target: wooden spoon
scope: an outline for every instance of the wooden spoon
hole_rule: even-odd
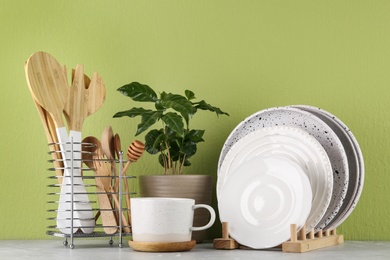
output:
[[[116,184],[119,184],[119,178],[117,172],[115,161],[114,137],[113,130],[111,126],[109,126],[104,129],[101,139],[102,145],[102,150],[105,156],[110,160],[111,164],[111,171],[113,174],[113,188],[114,192],[113,197],[116,197],[118,200],[119,192],[118,185]],[[116,208],[117,211],[120,208]]]
[[[58,145],[58,140],[57,136],[55,132],[55,128],[54,123],[50,115],[34,100],[34,103],[41,120],[45,133],[53,161],[55,171],[57,178],[59,184],[62,184],[62,180],[64,168],[64,164],[62,160],[62,157],[60,153],[60,149]]]
[[[92,136],[87,136],[89,137],[85,137],[82,141],[82,160],[85,165],[92,170],[94,170],[95,171],[93,158],[96,153],[97,150],[100,149],[100,141],[96,138]]]
[[[95,160],[99,160],[101,153],[99,152],[101,148],[101,144],[99,140],[94,137],[90,136],[83,139],[83,162],[90,168],[94,170],[96,177],[95,179],[97,195],[100,208],[103,226],[105,233],[110,234],[114,234],[118,230],[117,226],[118,226],[109,197],[107,193],[110,185],[105,184],[105,179],[109,180],[110,172],[105,171],[101,166],[96,164],[101,162],[95,163]]]
[[[109,127],[106,127],[102,134],[101,142],[102,144],[102,150],[104,154],[111,162],[111,167],[113,174],[114,172],[115,183],[117,182],[117,171],[115,163],[115,156],[114,137],[113,130],[111,126],[107,126]],[[114,184],[114,188],[115,192],[118,192],[118,188]]]
[[[109,127],[106,127],[102,134],[102,148],[103,152],[107,157],[107,158],[112,160],[113,159],[115,158],[115,154],[114,137],[113,130],[111,126],[107,126]]]
[[[74,211],[74,215],[73,230],[70,230],[71,222],[71,205],[68,201],[72,201],[71,190],[71,181],[69,177],[71,174],[68,169],[72,167],[67,160],[68,156],[66,152],[68,150],[66,144],[68,137],[62,116],[62,112],[68,99],[69,91],[67,80],[60,65],[50,54],[43,52],[37,52],[30,56],[26,63],[25,70],[28,86],[32,95],[34,100],[46,111],[50,114],[56,128],[57,135],[60,145],[65,167],[64,176],[69,178],[64,178],[61,187],[61,191],[57,216],[57,226],[61,232],[68,234],[76,232],[81,223],[78,211]],[[74,196],[73,201],[79,201]],[[75,204],[73,205],[77,208]]]
[[[47,111],[51,114],[57,129],[58,128],[64,127],[64,122],[62,116],[62,112],[66,104],[69,94],[69,90],[67,80],[60,65],[50,54],[43,52],[37,52],[30,56],[26,64],[25,69],[28,85],[34,100]]]
[[[28,86],[32,95],[34,100],[46,111],[50,114],[55,125],[56,126],[57,136],[60,142],[64,147],[64,143],[68,141],[68,137],[62,116],[62,112],[66,104],[69,94],[68,82],[59,63],[50,54],[43,52],[37,52],[30,56],[25,65],[25,70]],[[63,153],[67,149],[61,147]]]
[[[44,108],[42,108],[38,102],[33,98],[33,101],[36,108],[42,124],[44,128],[44,130],[47,140],[53,161],[54,166],[58,182],[59,182],[60,185],[62,183],[62,179],[64,167],[61,154],[59,153],[60,149],[57,143],[58,143],[58,139],[55,131],[55,127],[53,119],[51,117]],[[25,64],[25,69],[26,71],[27,62]]]
[[[115,134],[114,139],[114,148],[116,157],[118,160],[120,156],[120,152],[122,151],[121,145],[121,142],[119,134]]]

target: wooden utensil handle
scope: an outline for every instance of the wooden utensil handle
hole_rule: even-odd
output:
[[[123,210],[121,215],[122,221],[122,227],[124,232],[129,233],[131,232],[131,227],[130,229],[129,224],[123,212]],[[116,196],[112,196],[115,204],[119,211],[119,208],[120,210],[122,206],[120,204]],[[111,192],[114,193],[114,191],[113,187],[110,187]]]
[[[49,145],[49,150],[51,151],[51,155],[53,160],[54,167],[58,182],[60,184],[62,183],[63,169],[64,165],[62,161],[62,157],[60,153],[60,149],[58,145],[53,143],[58,143],[58,139],[56,135],[54,123],[50,115],[34,100],[34,103],[40,117],[43,126],[47,141]],[[49,144],[54,144],[52,145]]]
[[[98,197],[99,206],[101,210],[100,213],[102,218],[103,228],[106,234],[113,234],[118,230],[117,225],[118,225],[108,196],[105,192],[103,188],[103,186],[98,178],[96,178],[96,183],[97,185],[96,190],[98,193],[97,197]]]

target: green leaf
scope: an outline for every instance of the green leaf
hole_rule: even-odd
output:
[[[133,100],[135,101],[146,102],[153,102],[157,101],[157,94],[147,85],[142,84],[137,82],[133,82],[131,83],[123,86],[119,88],[118,87],[118,91],[124,95],[129,97]]]
[[[183,166],[191,166],[191,164],[189,160],[187,158],[184,162]]]
[[[180,152],[180,148],[178,144],[176,143],[178,142],[170,142],[169,145],[169,153],[171,157],[172,162],[177,162],[175,161],[179,160]]]
[[[167,96],[169,99],[169,95],[173,95],[170,93],[166,93],[164,90],[160,95],[160,99],[162,100],[167,99]]]
[[[187,140],[182,146],[180,150],[180,152],[186,155],[186,158],[189,158],[195,154],[197,150],[197,146],[196,143],[190,140]]]
[[[165,107],[162,105],[161,100],[156,100],[155,102],[155,106],[156,110],[165,110]]]
[[[185,90],[185,94],[188,100],[190,100],[195,99],[195,95],[192,91],[188,90]]]
[[[167,113],[161,117],[161,119],[166,125],[169,128],[173,131],[177,133],[179,136],[183,137],[184,135],[184,124],[182,118],[177,114],[173,112],[169,112]]]
[[[202,142],[205,140],[201,137],[203,137],[205,130],[193,130],[189,131],[185,136],[185,140],[186,139],[190,140],[196,143],[201,142]]]
[[[218,115],[228,115],[229,117],[229,114],[225,112],[223,112],[220,108],[212,106],[204,101],[203,99],[202,101],[198,102],[196,106],[195,105],[196,109],[206,110],[210,110],[208,111],[214,112]]]
[[[175,131],[174,131],[168,127],[165,127],[165,133],[168,137],[169,140],[173,142],[178,138],[180,138]]]
[[[165,143],[162,142],[166,140],[166,137],[162,129],[158,130],[154,129],[155,130],[152,130],[145,135],[145,150],[150,154],[156,154],[161,151],[166,149]]]
[[[137,130],[135,135],[137,136],[138,135],[146,130],[160,119],[162,115],[162,111],[150,111],[152,112],[142,114],[142,119],[140,124],[138,125]]]
[[[153,112],[152,110],[147,110],[143,108],[136,108],[134,107],[129,110],[118,112],[112,117],[116,118],[126,116],[133,118],[137,116],[142,116],[143,114],[147,114]]]
[[[180,113],[186,121],[188,126],[189,117],[193,115],[195,110],[191,102],[185,97],[180,95],[174,94],[168,93],[170,94],[163,93],[162,97],[161,95],[162,100],[161,101],[163,106],[167,108],[171,108]]]

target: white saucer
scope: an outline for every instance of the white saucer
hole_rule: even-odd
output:
[[[317,225],[324,215],[330,203],[333,187],[333,176],[330,162],[324,149],[314,138],[304,131],[294,127],[280,126],[275,127],[268,127],[256,130],[242,138],[231,147],[224,160],[218,173],[217,186],[217,199],[220,199],[221,190],[230,176],[240,165],[253,158],[262,155],[273,155],[286,158],[298,164],[305,173],[309,179],[313,195],[312,208],[306,223],[307,232]]]
[[[312,194],[310,184],[306,175],[300,166],[296,163],[288,159],[276,156],[257,156],[243,163],[232,172],[221,190],[218,206],[221,222],[229,222],[229,230],[230,236],[242,245],[257,249],[270,248],[281,244],[289,239],[290,235],[290,224],[297,224],[299,229],[304,225],[311,209]]]

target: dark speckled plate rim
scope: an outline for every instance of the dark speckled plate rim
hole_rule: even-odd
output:
[[[351,131],[341,120],[331,113],[323,109],[316,107],[304,105],[295,105],[292,107],[297,107],[313,113],[313,114],[318,115],[322,118],[325,116],[330,126],[338,135],[342,135],[346,138],[348,143],[343,142],[346,150],[350,151],[349,155],[353,154],[353,156],[348,156],[349,165],[356,164],[356,168],[355,172],[351,169],[349,177],[350,179],[350,184],[347,192],[346,201],[340,211],[336,216],[324,229],[332,229],[336,228],[344,222],[353,211],[357,204],[360,198],[362,192],[364,181],[364,161],[362,152],[358,143],[355,137]],[[344,140],[342,137],[340,140]]]
[[[330,226],[331,223],[336,223],[344,213],[348,210],[351,205],[356,193],[358,185],[358,181],[357,172],[358,168],[357,161],[357,155],[352,143],[347,135],[341,126],[331,118],[317,108],[309,106],[303,105],[295,105],[292,106],[306,111],[311,113],[315,116],[322,120],[331,127],[333,131],[337,134],[344,147],[345,150],[348,157],[349,173],[349,180],[348,184],[347,193],[344,199],[340,198],[343,202],[338,212],[334,217],[330,219],[326,219],[326,215],[320,222],[315,229],[321,229],[323,230]]]

